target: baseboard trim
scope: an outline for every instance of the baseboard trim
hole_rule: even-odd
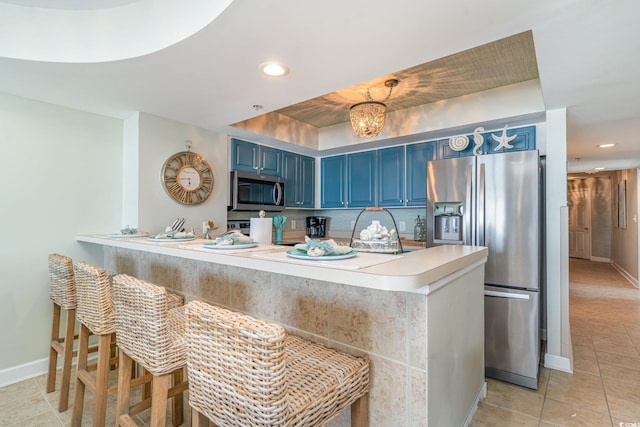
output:
[[[480,401],[485,399],[487,395],[487,384],[485,380],[483,382],[473,404],[472,405],[469,413],[464,423],[464,427],[468,427],[470,424],[478,408],[478,405]]]
[[[48,370],[48,357],[30,362],[1,370],[0,371],[0,387],[2,387],[22,381],[41,375],[46,374]]]
[[[48,372],[49,358],[42,358],[34,361],[0,370],[0,387],[2,387],[49,373]],[[88,355],[88,361],[92,361],[97,360],[97,352],[93,352]],[[63,365],[63,360],[62,356],[58,356],[57,370],[62,369]],[[72,361],[72,366],[77,365],[77,360],[75,356]]]
[[[573,373],[570,359],[565,357],[560,356],[548,353],[545,353],[544,360],[544,366],[548,368],[565,372],[569,373]]]
[[[611,265],[626,279],[634,286],[639,289],[639,284],[638,279],[635,278],[623,268],[618,264],[612,261]]]
[[[590,260],[593,261],[606,263],[610,263],[611,262],[610,258],[599,257],[591,256]]]

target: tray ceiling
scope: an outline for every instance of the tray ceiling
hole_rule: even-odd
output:
[[[277,110],[277,112],[291,118],[320,128],[349,121],[348,111],[351,105],[365,100],[367,88],[374,100],[382,100],[388,95],[388,90],[384,85],[385,80],[392,78],[400,80],[398,87],[394,88],[391,97],[386,102],[388,111],[395,111],[457,97],[539,78],[532,33],[528,31],[519,34],[390,74]]]

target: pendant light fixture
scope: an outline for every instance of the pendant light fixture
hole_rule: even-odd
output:
[[[386,118],[386,114],[387,108],[384,102],[390,98],[393,88],[397,86],[399,82],[397,79],[390,79],[385,81],[385,86],[389,88],[389,92],[387,96],[382,102],[373,100],[370,95],[369,89],[367,89],[366,96],[367,101],[356,104],[350,107],[349,114],[352,127],[356,135],[360,137],[368,138],[376,136],[380,133],[384,126]]]

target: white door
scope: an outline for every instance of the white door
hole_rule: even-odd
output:
[[[570,192],[568,196],[569,216],[569,256],[576,258],[590,259],[591,255],[591,236],[590,232],[591,224],[591,220],[590,216],[591,208],[590,190],[586,188],[579,190]]]

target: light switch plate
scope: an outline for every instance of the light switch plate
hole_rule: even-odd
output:
[[[296,222],[297,221],[293,220],[291,222],[291,229],[294,230],[296,229]]]
[[[398,223],[399,231],[402,232],[406,231],[406,225],[404,221],[401,221]]]

